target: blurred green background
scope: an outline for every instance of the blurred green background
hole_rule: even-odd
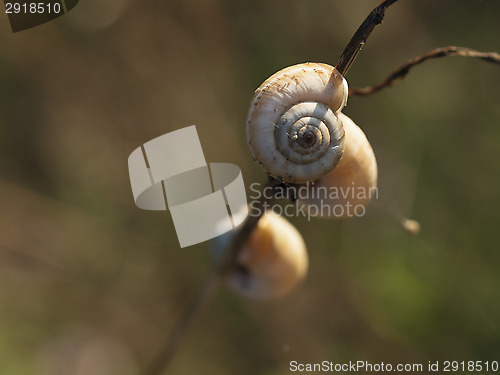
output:
[[[277,70],[303,61],[335,63],[350,37],[377,0],[176,1],[83,0],[70,13],[47,24],[13,35],[5,15],[0,17],[0,374],[81,375],[138,374],[160,347],[189,304],[209,269],[208,242],[180,250],[169,213],[142,211],[133,204],[126,161],[131,151],[146,141],[175,129],[196,124],[207,161],[235,163],[241,167],[246,185],[266,180],[264,174],[251,158],[244,131],[247,107],[256,87]],[[289,361],[309,362],[362,360],[391,363],[449,360],[500,360],[500,236],[500,67],[470,59],[450,58],[429,62],[416,68],[401,85],[366,98],[352,98],[345,111],[366,133],[378,158],[380,199],[370,205],[366,217],[345,221],[291,219],[307,242],[311,265],[306,282],[286,299],[270,302],[246,301],[222,289],[191,330],[169,368],[169,374],[289,374]],[[458,45],[485,51],[500,50],[500,0],[402,0],[388,10],[384,24],[377,28],[347,75],[351,88],[377,83],[402,62],[437,46]],[[401,215],[417,219],[422,225],[421,236],[407,236],[399,222]]]

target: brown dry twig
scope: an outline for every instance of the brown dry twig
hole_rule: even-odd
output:
[[[370,13],[359,27],[344,50],[335,68],[344,76],[345,76],[348,70],[354,61],[361,49],[376,26],[382,23],[387,8],[399,0],[388,0],[384,1]]]
[[[156,375],[162,373],[168,365],[179,347],[181,342],[196,319],[200,314],[208,303],[224,277],[236,262],[239,251],[247,240],[263,215],[267,206],[271,205],[274,198],[268,199],[262,194],[262,198],[255,204],[250,206],[250,211],[247,218],[235,236],[219,265],[209,275],[197,294],[180,320],[175,326],[166,343],[159,351],[144,373],[144,375]],[[278,180],[270,179],[268,183],[264,188],[270,188],[274,189],[282,184]]]
[[[168,339],[162,348],[158,352],[147,368],[144,372],[144,375],[153,375],[160,374],[168,365],[179,347],[182,340],[187,333],[190,327],[211,299],[217,289],[220,282],[220,279],[215,272],[210,273],[210,274],[202,285],[196,296],[192,301],[188,308],[179,321],[174,327]]]
[[[434,49],[425,53],[409,60],[391,73],[388,77],[381,82],[375,85],[361,88],[353,88],[349,90],[349,97],[358,96],[364,96],[373,94],[385,88],[391,87],[401,82],[406,76],[412,68],[428,60],[433,59],[450,56],[458,56],[475,58],[497,64],[500,64],[500,54],[495,52],[481,52],[473,49],[462,47],[451,46]]]

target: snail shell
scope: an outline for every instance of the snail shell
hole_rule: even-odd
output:
[[[321,63],[304,63],[285,68],[268,78],[256,91],[250,106],[247,122],[247,139],[252,155],[268,174],[284,182],[299,183],[316,180],[335,168],[340,160],[344,147],[344,130],[338,114],[346,103],[348,92],[347,81],[333,66]]]
[[[363,131],[346,115],[340,112],[339,116],[344,126],[345,132],[345,147],[343,155],[337,167],[318,180],[306,185],[307,194],[300,194],[298,201],[298,205],[304,205],[306,210],[313,216],[340,218],[354,216],[354,211],[357,207],[366,205],[372,197],[376,196],[377,178],[378,173],[375,155],[371,146]]]
[[[262,218],[238,254],[236,265],[231,269],[226,277],[225,281],[229,288],[239,295],[254,299],[271,299],[281,297],[292,291],[306,276],[308,267],[308,259],[306,247],[302,237],[296,228],[284,218],[271,211],[267,211]],[[212,254],[213,258],[219,259],[236,232],[231,231],[215,239]]]

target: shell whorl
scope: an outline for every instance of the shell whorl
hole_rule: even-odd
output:
[[[377,161],[373,150],[364,132],[355,124],[353,120],[342,113],[338,114],[344,126],[345,132],[346,146],[341,161],[336,168],[321,178],[310,183],[299,185],[302,190],[297,202],[298,206],[303,208],[312,216],[335,218],[343,218],[355,216],[363,212],[364,208],[370,201],[378,196],[377,187]]]
[[[344,130],[338,114],[345,104],[347,97],[347,82],[331,65],[316,63],[305,63],[286,68],[276,73],[265,81],[256,91],[249,110],[247,125],[247,138],[253,157],[264,169],[270,175],[286,182],[299,183],[318,179],[333,169],[339,163],[344,147]]]

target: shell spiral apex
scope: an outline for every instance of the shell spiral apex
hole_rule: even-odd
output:
[[[300,183],[318,179],[333,169],[339,162],[344,149],[344,129],[338,114],[347,102],[347,83],[343,76],[332,66],[319,63],[305,63],[286,68],[276,73],[266,80],[256,91],[250,106],[247,122],[247,138],[250,149],[254,158],[268,174],[285,182]]]

